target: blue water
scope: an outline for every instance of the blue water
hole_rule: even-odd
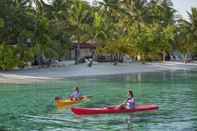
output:
[[[107,130],[114,131],[124,130],[141,131],[197,131],[197,71],[192,71],[163,72],[149,73],[144,73],[129,75],[106,76],[92,77],[86,77],[72,78],[59,81],[52,81],[44,83],[37,83],[26,85],[16,85],[0,84],[0,131],[66,131],[64,130],[73,131],[94,131],[103,131]],[[153,103],[159,105],[160,109],[155,112],[148,112],[131,114],[109,115],[82,117],[75,117],[69,110],[59,111],[54,107],[54,97],[56,96],[67,97],[72,91],[75,86],[80,86],[81,92],[85,95],[89,95],[93,96],[90,101],[85,102],[76,106],[85,107],[100,107],[118,104],[125,100],[127,96],[127,90],[132,89],[138,104],[149,103]]]

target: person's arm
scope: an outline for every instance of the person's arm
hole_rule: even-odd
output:
[[[78,98],[82,97],[81,96],[81,93],[79,92],[77,93],[76,93],[75,97]]]
[[[135,98],[132,98],[132,101],[135,105]]]
[[[73,92],[70,96],[70,98],[73,98],[75,96],[75,92]]]
[[[122,104],[126,104],[128,100],[127,99],[123,101]]]

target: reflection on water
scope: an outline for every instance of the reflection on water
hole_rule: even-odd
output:
[[[181,130],[185,131],[189,130],[193,131],[197,130],[197,87],[196,89],[197,81],[197,71],[182,71],[178,72],[168,72],[146,73],[141,73],[133,75],[125,75],[97,77],[75,78],[58,81],[39,84],[35,83],[30,85],[1,85],[0,92],[0,131],[36,131],[40,130],[49,131],[62,131],[69,130],[76,131],[80,130],[89,131],[95,130],[102,131],[108,130],[113,131],[117,131],[122,130],[127,131],[156,131],[164,130],[162,131],[170,130],[177,131]],[[57,111],[54,105],[54,100],[55,96],[60,96],[64,97],[69,95],[76,83],[80,86],[83,94],[93,96],[90,101],[82,103],[76,106],[87,107],[100,107],[118,104],[127,98],[127,90],[132,88],[138,104],[147,103],[154,103],[159,105],[160,109],[155,112],[149,112],[129,114],[105,115],[96,116],[78,117],[74,116],[69,110]]]

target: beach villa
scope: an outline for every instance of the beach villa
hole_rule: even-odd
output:
[[[97,44],[88,43],[87,41],[87,43],[83,43],[79,44],[79,49],[80,47],[79,54],[79,60],[81,63],[85,62],[85,59],[87,59],[91,58],[96,61],[101,62],[112,62],[114,59],[112,55],[111,54],[103,53],[98,54],[96,53],[96,49],[99,48],[95,45]],[[76,49],[75,51],[77,45],[75,42],[71,47],[67,58],[71,60],[74,60],[75,59],[75,55],[76,51],[75,53]],[[122,56],[120,59],[119,57],[119,61],[122,61],[123,60]]]
[[[96,46],[93,44],[86,43],[83,43],[79,44],[79,49],[80,47],[79,54],[79,59],[81,60],[85,58],[93,57],[93,56],[96,52]],[[78,44],[73,44],[70,49],[69,59],[70,57],[70,59],[74,59],[75,57],[75,49],[77,45]]]

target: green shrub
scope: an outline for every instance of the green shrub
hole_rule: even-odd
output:
[[[3,43],[1,43],[0,46],[0,70],[5,70],[12,69],[16,67],[17,67],[18,61],[17,57],[16,50],[15,48],[9,45],[7,45]]]

